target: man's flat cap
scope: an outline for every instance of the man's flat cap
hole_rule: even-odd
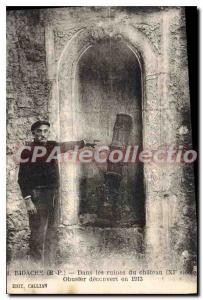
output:
[[[48,121],[42,120],[40,120],[36,122],[31,125],[31,131],[35,131],[34,130],[42,125],[46,125],[50,127],[50,123]]]

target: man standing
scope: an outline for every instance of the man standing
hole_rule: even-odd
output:
[[[63,153],[73,149],[76,145],[80,149],[85,146],[84,140],[59,143],[55,141],[48,141],[48,137],[50,128],[50,123],[46,121],[38,121],[31,125],[31,130],[34,137],[34,141],[28,144],[28,147],[21,152],[21,159],[18,177],[18,181],[23,197],[25,201],[29,218],[29,224],[31,232],[29,244],[30,248],[30,257],[33,261],[43,263],[43,265],[50,265],[55,259],[57,240],[57,233],[58,215],[59,207],[58,203],[59,179],[59,170],[57,158],[54,158],[50,160],[47,159],[55,146],[60,147],[60,152]],[[40,155],[36,156],[36,149],[44,152],[44,155]],[[89,143],[88,146],[94,147],[95,143]]]

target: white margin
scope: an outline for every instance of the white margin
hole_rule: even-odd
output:
[[[1,93],[0,106],[0,168],[1,172],[0,177],[0,190],[1,194],[0,205],[0,211],[1,215],[0,220],[0,239],[1,243],[0,262],[0,293],[1,299],[7,299],[6,290],[6,187],[6,112],[6,6],[45,6],[49,7],[54,6],[197,6],[202,11],[203,1],[199,0],[172,0],[164,1],[156,0],[152,1],[144,0],[110,0],[97,1],[95,0],[88,0],[84,1],[78,0],[71,1],[67,0],[43,0],[45,1],[37,0],[33,1],[17,0],[2,0],[0,3],[0,39],[1,43],[0,52],[0,89]],[[203,132],[203,123],[201,119],[203,115],[203,105],[201,104],[202,98],[202,85],[203,87],[202,72],[203,60],[200,58],[200,80],[199,85],[200,89],[199,98],[200,107],[200,135],[199,146],[202,151],[203,144],[202,140]],[[201,208],[201,212],[199,212],[199,221],[202,217],[202,207],[201,203],[202,199],[202,192],[203,180],[201,175],[199,187],[200,188],[199,203],[199,208]],[[200,35],[200,47],[199,52],[201,57],[202,48],[203,34],[201,16],[201,11],[199,17],[200,21],[200,29],[199,27]],[[201,249],[202,251],[201,243],[199,251],[200,263],[201,263],[200,267],[202,272],[203,260],[201,257]],[[199,285],[201,293],[203,285],[203,277],[201,272]],[[200,235],[199,237],[201,242],[203,238],[202,228],[202,222],[200,222]],[[202,171],[203,164],[200,160],[200,170]],[[144,299],[149,297],[142,297],[136,296],[136,298]],[[186,298],[194,298],[194,296],[186,296]],[[30,296],[24,296],[23,299],[25,299]],[[44,296],[38,296],[38,299],[42,298]],[[124,298],[128,298],[124,296],[123,297],[119,297],[119,299]],[[53,298],[60,298],[60,296],[56,296]],[[110,297],[105,297],[104,299],[110,299]],[[159,297],[159,299],[163,299],[166,297]],[[76,298],[81,298],[81,296],[77,296]],[[199,153],[200,156],[203,153]]]

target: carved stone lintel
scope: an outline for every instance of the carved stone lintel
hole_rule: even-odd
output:
[[[150,23],[151,24],[139,23],[141,24],[136,24],[132,26],[135,28],[145,35],[150,42],[153,47],[154,50],[159,54],[161,54],[161,25],[158,23],[154,24]]]
[[[56,59],[60,54],[61,50],[65,47],[66,43],[78,32],[82,30],[85,27],[73,27],[75,28],[70,28],[70,29],[66,31],[62,31],[57,29],[54,29],[53,34],[54,32],[54,39],[55,51]]]

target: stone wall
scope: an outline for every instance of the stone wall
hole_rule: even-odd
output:
[[[29,133],[30,123],[39,118],[48,118],[53,125],[53,129],[51,138],[60,140],[79,139],[85,134],[91,139],[100,134],[97,117],[92,112],[91,117],[83,124],[78,114],[79,101],[82,82],[77,72],[78,65],[85,60],[84,53],[92,55],[88,47],[94,47],[109,39],[120,41],[127,45],[140,63],[142,76],[142,101],[143,145],[148,149],[155,150],[164,145],[178,144],[185,144],[191,148],[190,106],[189,96],[184,8],[158,8],[80,7],[77,8],[64,8],[9,12],[7,17],[8,51],[8,63],[7,74],[8,98],[7,102],[8,118],[8,221],[16,226],[8,226],[9,250],[12,246],[14,250],[9,252],[13,258],[22,245],[17,242],[19,233],[26,238],[27,228],[25,208],[16,183],[17,173],[17,167],[12,158],[15,145],[25,139]],[[183,263],[185,252],[191,259],[192,265],[195,265],[196,239],[195,207],[193,173],[193,166],[179,165],[163,165],[151,164],[144,167],[146,225],[144,239],[147,260],[163,266],[172,263]],[[63,222],[75,226],[78,220],[78,206],[72,203],[68,194],[70,189],[63,188],[62,193],[62,202]],[[71,228],[69,233],[65,227],[61,236],[72,236],[73,240],[77,238],[79,247],[88,246],[84,241],[87,232],[83,229]],[[79,174],[70,166],[62,168],[62,187],[67,185],[65,181],[72,173],[72,181]],[[105,124],[110,124],[108,130],[113,123],[106,112],[102,116]],[[74,187],[72,193],[79,198],[78,189]],[[123,102],[117,105],[118,112],[122,110]],[[67,247],[71,247],[70,238],[67,238]],[[110,100],[109,106],[117,113]],[[21,221],[17,220],[16,215],[21,215]],[[88,107],[83,106],[83,115]],[[66,254],[61,250],[61,257]],[[91,240],[97,244],[92,236]],[[191,238],[188,243],[188,234]],[[92,233],[92,229],[87,229]]]
[[[48,119],[48,102],[50,91],[50,83],[46,76],[46,64],[45,41],[43,21],[40,18],[40,11],[36,10],[29,10],[23,11],[8,11],[7,16],[7,220],[8,224],[7,226],[8,232],[7,236],[8,242],[8,259],[18,257],[24,257],[27,251],[27,241],[29,233],[28,226],[28,220],[25,205],[22,199],[20,191],[17,183],[18,167],[14,158],[14,154],[17,148],[27,140],[32,139],[30,127],[33,122],[41,118]]]

